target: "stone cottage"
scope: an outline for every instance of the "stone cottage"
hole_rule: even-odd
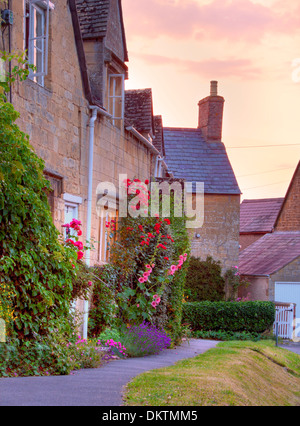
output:
[[[31,73],[27,81],[17,83],[12,90],[12,102],[20,114],[19,127],[29,135],[31,143],[37,153],[45,162],[45,176],[50,180],[53,190],[49,197],[55,225],[60,229],[62,224],[75,217],[83,222],[84,240],[93,237],[95,241],[101,241],[105,221],[98,217],[95,207],[97,201],[96,190],[98,183],[107,181],[119,186],[119,174],[127,174],[129,178],[138,177],[142,180],[154,175],[160,154],[149,138],[138,131],[133,125],[125,125],[125,97],[124,82],[128,77],[128,57],[120,0],[101,1],[85,0],[54,1],[42,0],[24,0],[10,3],[14,16],[14,22],[5,33],[6,39],[4,48],[14,50],[28,49],[29,60],[37,66],[36,72]],[[104,244],[96,244],[96,248],[91,254],[91,262],[105,262]]]
[[[85,252],[87,264],[107,262],[105,222],[108,218],[109,210],[101,216],[96,208],[99,194],[95,193],[99,182],[111,182],[118,187],[120,174],[145,179],[157,173],[160,154],[149,138],[138,131],[133,124],[125,125],[125,97],[124,82],[128,77],[128,58],[121,6],[121,0],[105,0],[100,2],[93,0],[21,0],[7,2],[4,6],[13,12],[13,22],[3,23],[3,51],[27,51],[29,60],[36,68],[25,82],[17,82],[11,90],[11,101],[20,114],[18,121],[20,128],[29,135],[31,144],[36,152],[45,162],[45,175],[52,185],[52,192],[48,195],[55,226],[62,231],[61,225],[75,218],[83,222],[83,241],[94,239],[95,250]]]

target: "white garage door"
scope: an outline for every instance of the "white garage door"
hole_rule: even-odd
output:
[[[300,337],[300,282],[275,282],[275,301],[277,302],[292,303],[296,304],[296,337]]]

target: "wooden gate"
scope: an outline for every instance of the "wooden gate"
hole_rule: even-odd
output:
[[[294,324],[295,324],[294,320],[296,315],[295,304],[291,304],[285,303],[275,302],[276,314],[275,321],[273,325],[273,329],[274,335],[276,332],[276,322],[278,325],[278,336],[282,338],[289,339],[293,339]]]

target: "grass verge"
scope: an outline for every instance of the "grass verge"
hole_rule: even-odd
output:
[[[273,341],[253,342],[234,342],[220,342],[217,347],[193,358],[180,361],[173,366],[155,370],[141,374],[128,384],[124,396],[125,404],[135,406],[300,406],[300,356],[287,350],[275,347]]]

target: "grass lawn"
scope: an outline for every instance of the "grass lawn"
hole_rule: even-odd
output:
[[[219,343],[217,347],[193,358],[177,362],[174,366],[155,370],[141,374],[128,384],[124,398],[126,405],[141,406],[300,406],[300,356],[287,350],[275,347],[274,341],[252,342],[242,342],[235,341]]]

